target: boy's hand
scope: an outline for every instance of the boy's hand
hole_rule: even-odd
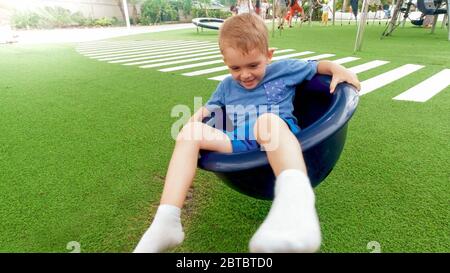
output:
[[[317,72],[320,74],[332,75],[332,79],[330,85],[330,93],[334,93],[335,89],[338,84],[342,82],[346,82],[353,85],[358,91],[362,88],[356,74],[348,70],[344,67],[340,65],[327,60],[323,60],[318,62],[317,67]]]
[[[330,93],[334,93],[336,87],[339,83],[346,82],[352,85],[359,91],[361,87],[360,83],[355,73],[345,69],[338,69],[337,71],[332,74],[332,79],[330,85]]]

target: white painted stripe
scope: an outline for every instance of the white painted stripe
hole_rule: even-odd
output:
[[[346,57],[339,59],[331,61],[338,64],[342,64],[354,61],[359,59],[361,58],[355,57]]]
[[[129,63],[123,65],[135,65],[142,64],[155,63],[167,61],[183,59],[191,57],[203,56],[207,55],[220,53],[219,49],[214,51],[211,51],[199,53],[195,54],[183,55],[172,57],[160,59],[150,60],[139,62],[133,63]],[[144,66],[140,66],[140,68],[149,68],[148,65],[142,65]]]
[[[174,49],[191,48],[195,47],[214,46],[218,46],[211,43],[198,44],[194,44],[190,43],[189,44],[164,46],[158,46],[146,47],[135,49],[130,49],[119,51],[112,51],[105,53],[85,54],[85,56],[87,56],[91,58],[105,58],[117,56],[122,56],[134,54],[139,53],[153,52],[164,51],[168,51]]]
[[[186,59],[173,61],[167,62],[159,63],[143,66],[141,67],[146,68],[148,68],[164,66],[175,64],[187,63],[189,62],[198,61],[202,60],[209,59],[221,58],[222,56],[221,54],[217,54],[215,55],[207,56],[195,58]],[[175,68],[177,67],[171,67],[169,68],[158,70],[160,71],[165,72],[172,71],[168,69]],[[129,64],[125,64],[123,65],[127,65]],[[192,56],[191,54],[190,58]]]
[[[222,66],[218,67],[207,69],[191,72],[182,74],[182,75],[187,76],[196,76],[201,75],[208,74],[220,71],[226,70],[229,68],[226,66]],[[297,53],[289,54],[281,56],[273,57],[272,60],[277,60],[284,59],[292,57],[305,55],[313,53],[314,52],[308,51],[304,51],[306,52],[301,52]]]
[[[229,68],[226,66],[219,66],[221,67],[216,67],[208,69],[200,70],[192,72],[182,74],[182,75],[187,76],[196,76],[201,75],[208,74],[220,71],[226,70]]]
[[[109,62],[110,63],[126,63],[125,65],[136,65],[143,64],[160,62],[170,60],[183,59],[191,57],[208,55],[213,54],[219,53],[220,51],[216,48],[212,48],[210,49],[192,50],[188,55],[188,53],[184,51],[175,53],[151,56],[129,59],[121,60],[117,60]],[[168,58],[162,58],[165,57],[171,57],[169,56],[174,56],[176,57]],[[141,60],[145,60],[143,61],[137,62],[133,62],[134,61],[138,61]],[[196,54],[191,54],[193,53],[198,53]],[[132,62],[133,63],[127,63],[128,62]]]
[[[212,80],[221,81],[225,79],[227,77],[231,75],[232,74],[223,74],[225,75],[221,75],[209,78],[208,79]]]
[[[165,72],[181,70],[190,68],[204,66],[219,63],[223,63],[223,60],[221,59],[219,60],[212,61],[197,63],[187,65],[172,67],[164,69],[158,70],[164,72]],[[275,54],[283,53],[288,52],[295,51],[292,49],[285,49],[287,50],[283,50],[275,51]],[[151,67],[153,67],[159,64],[156,64]],[[149,66],[145,67],[148,68]],[[163,65],[165,65],[164,62]],[[219,57],[221,56],[220,54]]]
[[[141,46],[158,45],[171,44],[164,41],[153,41],[155,42],[135,43],[105,43],[93,46],[85,47],[76,47],[77,50],[82,52],[95,51],[107,49],[111,49],[118,48],[126,46],[135,46],[133,47]]]
[[[77,46],[77,49],[88,50],[101,48],[114,47],[127,45],[132,46],[152,45],[153,44],[166,44],[168,45],[173,44],[177,44],[187,42],[202,42],[198,40],[175,40],[171,41],[165,40],[157,40],[159,41],[153,40],[144,40],[146,41],[137,42],[137,41],[133,42],[131,41],[127,42],[125,41],[107,42],[85,46]]]
[[[361,91],[359,92],[360,96],[364,95],[373,91],[390,83],[410,74],[424,67],[425,66],[412,64],[407,64],[402,66],[374,77],[367,80],[361,82]]]
[[[305,58],[300,59],[306,61],[313,60],[317,60],[324,59],[326,58],[335,56],[335,54],[322,54],[318,55]]]
[[[128,44],[116,45],[112,46],[112,45],[99,48],[83,49],[77,49],[77,51],[83,54],[91,54],[107,52],[112,51],[116,51],[124,49],[134,49],[147,47],[151,47],[156,48],[159,46],[173,46],[180,45],[188,43],[193,43],[191,42],[186,42],[174,44],[170,43],[159,42],[161,43],[156,43],[136,44]]]
[[[156,49],[171,48],[175,48],[179,46],[200,45],[208,45],[208,44],[212,45],[215,43],[205,42],[199,42],[201,43],[193,42],[184,42],[186,43],[174,44],[156,44],[148,45],[132,46],[128,46],[126,45],[121,47],[113,48],[108,48],[100,50],[92,50],[88,52],[86,51],[79,52],[82,54],[88,56],[105,55],[117,53],[123,53],[136,51],[148,49]]]
[[[302,51],[304,52],[299,52],[285,55],[273,57],[272,60],[274,61],[279,60],[286,59],[294,57],[302,56],[310,54],[311,54],[315,53],[311,51]]]
[[[142,44],[147,43],[166,42],[179,42],[190,41],[188,40],[120,40],[110,41],[102,40],[104,41],[93,42],[87,43],[89,42],[84,43],[80,43],[76,46],[79,47],[92,47],[106,45],[125,44]]]
[[[316,60],[325,58],[335,56],[335,54],[322,54],[314,56],[313,56],[306,58],[300,59],[305,61],[312,60]],[[211,80],[221,81],[231,74],[223,74],[225,75],[221,75],[209,78]],[[286,56],[281,56],[279,57],[284,57],[289,55],[284,55]],[[276,58],[273,58],[273,60],[276,60]],[[277,58],[280,59],[284,59],[282,58]],[[315,52],[310,52],[313,53]],[[287,58],[289,58],[288,56]]]
[[[123,42],[119,43],[118,42],[114,43],[110,42],[111,43],[103,43],[95,45],[85,46],[77,46],[76,49],[79,50],[84,51],[97,50],[102,49],[115,47],[132,46],[155,45],[153,44],[163,44],[166,42],[164,41],[148,41],[150,42],[132,43],[127,43]]]
[[[125,59],[129,61],[140,60],[146,59],[147,56],[162,55],[174,53],[184,52],[185,53],[192,52],[196,52],[199,50],[214,49],[218,49],[217,45],[204,46],[200,47],[198,45],[182,48],[177,47],[177,49],[171,49],[155,50],[149,51],[145,53],[133,54],[125,55],[113,56],[115,55],[108,56],[104,56],[98,59],[101,61],[112,61],[116,60]]]
[[[197,67],[210,65],[213,64],[219,64],[219,63],[223,64],[223,59],[218,59],[220,60],[216,60],[210,61],[197,63],[180,66],[169,68],[168,67],[167,71],[173,71],[180,70]],[[164,69],[163,70],[159,70],[159,71],[166,72]]]
[[[425,102],[443,90],[450,85],[450,69],[445,69],[420,83],[397,96],[392,99],[398,100],[402,100],[420,102]]]
[[[348,69],[356,74],[372,69],[385,64],[390,63],[387,61],[376,60],[372,61],[359,65],[349,68]]]
[[[197,56],[202,56],[219,52],[217,47],[211,47],[213,48],[208,48],[196,50],[191,50],[188,54],[184,51],[166,54],[151,54],[143,57],[135,58],[120,60],[111,61],[108,63],[124,63],[124,65],[136,65],[140,64],[153,63],[158,62],[153,59],[157,59],[165,57],[176,56],[183,56],[183,58],[178,58],[180,59],[192,57]],[[198,53],[201,52],[205,54],[196,55],[191,53]]]

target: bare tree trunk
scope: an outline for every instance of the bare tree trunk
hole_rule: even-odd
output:
[[[125,22],[126,18],[125,13],[124,13],[122,0],[117,0],[117,5],[119,6],[122,16],[122,17]]]
[[[133,23],[135,25],[137,25],[138,21],[138,16],[136,4],[133,4],[133,9],[132,13]]]

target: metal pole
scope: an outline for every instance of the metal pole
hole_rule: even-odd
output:
[[[364,32],[368,10],[369,5],[368,4],[368,0],[364,0],[362,6],[360,19],[358,27],[356,39],[355,43],[354,52],[359,51],[361,51]]]
[[[333,0],[333,13],[332,11],[333,17],[332,24],[334,27],[335,23],[335,18],[336,4],[336,0]]]
[[[275,1],[277,0],[273,0],[272,3],[272,15],[273,19],[272,22],[273,20],[272,31],[272,37],[274,37],[275,33]]]
[[[450,41],[450,0],[447,0],[447,20],[448,36],[448,41]]]
[[[313,10],[313,1],[311,0],[309,0],[309,23],[308,23],[310,27],[311,25]]]
[[[439,14],[435,14],[437,15],[434,15],[433,23],[432,26],[431,33],[432,35],[435,31],[435,29],[437,22],[437,21]]]
[[[130,29],[130,23],[129,16],[128,7],[127,0],[122,0],[123,6],[125,17],[125,18],[127,29]]]

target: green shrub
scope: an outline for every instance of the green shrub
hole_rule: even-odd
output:
[[[16,28],[20,29],[27,28],[37,28],[41,19],[39,14],[35,13],[36,12],[25,11],[21,12],[17,11],[13,14],[12,19],[12,25]]]
[[[72,14],[71,13],[71,18],[72,22],[79,26],[83,26],[85,25],[88,18],[84,17],[84,15],[80,12],[76,12]]]
[[[230,11],[214,10],[211,9],[207,11],[207,15],[205,9],[202,9],[194,8],[191,10],[191,14],[194,18],[205,17],[218,18],[225,19],[231,16],[232,15]]]
[[[179,15],[181,12],[185,15],[192,14],[191,5],[192,7],[191,0],[147,0],[142,4],[141,9],[141,16],[140,23],[145,24],[153,24],[166,21],[179,21],[180,19]]]
[[[94,23],[94,26],[111,26],[113,24],[113,20],[111,18],[105,17],[101,17],[103,18],[96,19]]]
[[[41,10],[40,14],[41,14],[40,26],[44,28],[57,28],[75,26],[78,24],[72,20],[71,16],[72,14],[70,10],[62,8],[63,7],[45,7]]]

